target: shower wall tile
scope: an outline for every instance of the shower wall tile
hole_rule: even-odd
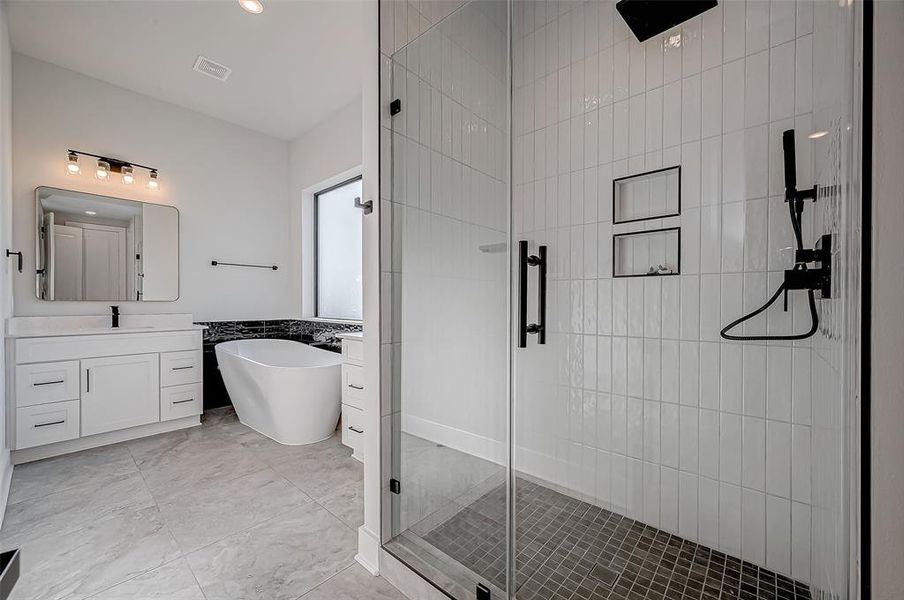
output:
[[[557,387],[581,390],[581,419],[593,413],[594,434],[576,424],[557,430],[569,447],[593,445],[596,469],[594,498],[637,517],[809,582],[812,566],[827,560],[809,545],[812,524],[826,520],[814,504],[829,493],[813,484],[829,460],[815,452],[824,445],[810,396],[830,395],[817,383],[822,373],[831,378],[840,364],[829,352],[816,363],[813,342],[733,342],[720,339],[720,328],[766,301],[793,262],[791,233],[783,191],[781,133],[796,127],[800,186],[812,184],[819,147],[803,134],[815,128],[813,63],[820,59],[813,13],[829,10],[808,0],[725,2],[685,24],[639,45],[614,10],[614,2],[555,2],[514,4],[513,84],[515,237],[550,245],[550,330],[545,348],[530,347],[515,356],[516,380],[523,388],[544,382],[546,393]],[[682,165],[681,215],[674,219],[612,225],[612,178],[677,164]],[[674,225],[681,226],[681,276],[651,279],[612,278],[611,235]],[[796,294],[787,313],[778,306],[738,328],[747,335],[800,331],[810,325],[807,304]],[[547,424],[577,418],[568,401],[544,402],[539,391],[523,432],[541,431]],[[808,206],[805,236],[810,240],[823,225]],[[545,470],[559,486],[579,470]],[[516,444],[540,453],[545,442],[518,438]],[[592,468],[584,453],[580,469]]]

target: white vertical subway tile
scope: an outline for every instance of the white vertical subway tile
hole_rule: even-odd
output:
[[[776,419],[790,423],[792,415],[792,348],[775,346],[767,348],[767,418]]]
[[[680,217],[681,233],[681,264],[680,271],[684,277],[699,273],[700,271],[700,258],[701,246],[700,227],[701,209],[696,207],[683,209]]]
[[[643,518],[644,522],[658,528],[660,521],[660,497],[661,493],[660,476],[660,469],[658,464],[643,462]]]
[[[698,494],[698,477],[694,474],[681,471],[679,474],[679,520],[678,527],[679,535],[684,538],[691,541],[697,541],[697,536],[698,522],[697,518]]]
[[[700,399],[699,406],[718,411],[720,403],[720,344],[713,342],[701,342],[700,347]]]
[[[648,462],[660,464],[660,403],[657,401],[648,401],[643,402],[643,459]]]
[[[741,546],[741,558],[762,565],[765,561],[765,531],[766,527],[765,516],[765,495],[761,492],[748,489],[742,489],[742,523]]]
[[[627,510],[627,470],[626,457],[622,454],[611,454],[610,459],[611,478],[610,491],[611,505],[614,511],[625,514]]]
[[[670,147],[675,146],[681,143],[682,89],[682,85],[680,81],[675,81],[664,85],[663,90],[663,147]]]
[[[771,496],[766,496],[766,567],[781,573],[791,573],[791,504],[788,499]]]
[[[702,23],[701,18],[696,17],[682,23],[681,43],[682,49],[682,72],[683,78],[700,72],[702,59]]]
[[[699,304],[700,300],[699,296],[700,292],[699,276],[680,276],[680,296],[681,332],[681,340],[692,340],[699,339],[700,332],[699,325],[700,321]]]
[[[689,472],[696,473],[698,469],[698,449],[699,445],[698,436],[698,410],[690,406],[681,406],[679,414],[679,464],[680,470]]]
[[[702,113],[701,134],[703,138],[721,134],[722,130],[722,107],[723,99],[722,66],[715,66],[702,72],[702,90],[701,107]]]
[[[791,40],[795,38],[795,24],[796,2],[787,0],[771,0],[770,5],[770,45],[775,46]]]
[[[744,195],[741,199],[765,198],[768,194],[768,131],[766,126],[761,126],[746,129],[744,136]]]
[[[699,406],[699,342],[682,341],[680,344],[680,356],[679,360],[680,384],[679,400],[681,404],[688,406]]]
[[[717,273],[705,274],[700,276],[700,339],[706,341],[718,341],[721,327],[721,309],[720,305],[721,299],[721,276]]]
[[[679,403],[679,342],[676,340],[663,340],[661,348],[661,398],[663,402]]]
[[[793,348],[792,353],[792,419],[794,423],[805,424],[811,424],[811,351],[807,348]]]
[[[745,56],[746,24],[746,11],[745,2],[726,2],[722,4],[723,20],[723,61],[728,62]]]
[[[630,117],[629,102],[626,100],[615,102],[613,109],[613,160],[626,159],[629,155]]]
[[[796,0],[796,36],[802,36],[811,33],[813,29],[813,22],[814,0]]]
[[[700,206],[701,184],[701,159],[702,151],[700,142],[695,141],[681,145],[681,157],[680,164],[682,168],[681,179],[681,197],[682,211],[691,208]]]
[[[627,394],[627,338],[623,337],[612,337],[612,349],[611,353],[612,357],[611,390],[613,394]]]
[[[719,457],[720,453],[720,424],[718,411],[712,410],[699,410],[699,475],[716,480],[720,477],[719,471],[720,463]]]
[[[795,501],[804,502],[808,504],[811,502],[811,442],[810,427],[803,425],[793,425],[791,432],[791,496]]]
[[[660,408],[660,451],[661,461],[663,465],[677,469],[679,466],[679,456],[680,452],[679,441],[679,407],[673,404],[663,403]]]
[[[645,44],[635,43],[632,41],[629,48],[629,95],[632,96],[644,92],[646,88],[646,80],[645,69],[646,65],[645,48]]]
[[[743,371],[742,346],[739,344],[721,343],[720,384],[720,407],[722,411],[740,414],[742,410],[742,393]]]
[[[813,78],[813,38],[811,34],[797,39],[795,51],[795,114],[803,114],[812,110]]]
[[[612,428],[610,437],[611,451],[622,455],[626,454],[627,444],[627,399],[623,396],[612,396],[611,403],[611,424]]]
[[[643,370],[644,365],[643,344],[644,340],[641,338],[629,337],[627,341],[627,391],[628,395],[638,398],[642,397],[643,393]]]
[[[643,377],[643,397],[647,399],[656,400],[660,400],[661,377],[661,341],[658,339],[645,339],[643,342],[644,358]]]
[[[645,95],[646,108],[645,125],[645,150],[648,152],[663,148],[663,125],[662,121],[663,109],[663,92],[662,87],[648,91]]]
[[[664,339],[675,340],[679,338],[680,308],[679,302],[680,294],[680,283],[678,277],[664,277],[662,284],[662,313],[661,334]]]
[[[769,118],[773,121],[793,116],[795,112],[795,43],[791,41],[771,49],[769,61]]]
[[[765,467],[766,449],[765,420],[754,417],[743,417],[742,461],[742,481],[744,487],[761,491],[765,489]]]
[[[745,98],[744,102],[745,114],[745,125],[749,127],[766,123],[769,117],[769,51],[764,51],[747,57],[746,61],[745,84]]]
[[[643,520],[643,462],[635,458],[628,458],[626,461],[626,492],[627,496],[626,500],[627,516],[637,520]]]
[[[742,518],[741,505],[741,487],[724,483],[720,483],[719,512],[719,549],[723,552],[737,556],[741,555],[741,522]]]
[[[643,293],[644,311],[644,321],[643,336],[657,338],[661,336],[662,320],[662,280],[669,278],[648,278],[643,281],[644,295]]]
[[[715,204],[701,207],[700,216],[701,220],[700,239],[700,273],[717,274],[721,271],[721,205]],[[716,297],[716,307],[719,301]]]
[[[645,67],[646,89],[649,91],[662,86],[663,82],[663,44],[661,38],[654,38],[645,44],[645,55],[646,63]]]
[[[719,473],[720,480],[736,485],[741,485],[742,445],[742,416],[730,413],[721,413],[720,424]]]
[[[636,156],[644,153],[646,138],[645,127],[646,103],[644,94],[639,94],[629,99],[629,156]]]
[[[765,492],[788,499],[791,495],[791,462],[787,459],[792,456],[791,431],[791,424],[769,420],[766,425],[766,465]]]
[[[766,369],[766,357],[765,346],[743,345],[743,411],[745,415],[765,417]]]
[[[700,138],[701,126],[701,78],[699,74],[695,74],[682,80],[682,142],[692,141]]]
[[[628,98],[629,94],[630,79],[629,54],[629,41],[622,41],[614,46],[612,50],[613,80],[613,97],[614,101],[619,101]]]
[[[701,476],[699,480],[698,501],[699,512],[698,517],[698,537],[699,543],[712,547],[717,547],[719,540],[719,484],[717,480]]]
[[[702,61],[701,65],[702,69],[707,69],[721,64],[723,55],[723,8],[724,4],[721,4],[703,13],[702,18],[702,34],[701,43]]]
[[[811,579],[810,567],[811,563],[811,505],[793,501],[791,519],[791,574],[794,578],[805,583],[809,583]]]
[[[678,533],[678,525],[679,517],[678,513],[679,493],[679,474],[677,470],[663,466],[660,470],[660,528],[673,533]]]
[[[725,64],[722,68],[722,126],[725,133],[743,128],[745,124],[745,85],[746,79],[745,60],[742,58]],[[728,3],[732,5],[741,3]]]
[[[662,33],[663,47],[663,82],[666,84],[680,80],[682,76],[682,51],[680,34],[679,29],[675,28],[663,34]]]
[[[722,273],[738,273],[744,270],[743,255],[745,232],[745,207],[743,202],[735,202],[728,204],[723,204],[722,211],[721,243]],[[742,290],[739,284],[736,290],[740,299]]]
[[[769,18],[770,0],[747,0],[746,54],[750,55],[768,48],[769,44]]]

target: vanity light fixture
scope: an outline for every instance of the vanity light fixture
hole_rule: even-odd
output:
[[[78,155],[75,153],[70,151],[68,154],[67,169],[67,173],[71,175],[79,175],[81,171],[80,167],[78,163]]]
[[[97,179],[103,181],[107,181],[109,177],[110,165],[109,163],[103,160],[98,160],[95,175]]]
[[[158,174],[156,170],[151,170],[149,175],[148,188],[152,190],[158,190],[159,188]]]
[[[79,163],[79,156],[86,156],[97,160],[94,176],[101,181],[111,181],[110,173],[121,173],[121,182],[125,185],[133,185],[137,180],[135,169],[144,169],[149,173],[148,188],[152,190],[159,190],[159,174],[156,168],[100,155],[69,149],[67,153],[67,172],[71,175],[78,175],[82,172]]]
[[[262,13],[263,9],[263,5],[260,0],[239,0],[240,6],[247,12],[253,14],[258,14]]]

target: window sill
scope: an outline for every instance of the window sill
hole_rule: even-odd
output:
[[[362,320],[338,319],[331,318],[311,317],[302,317],[301,320],[306,321],[322,323],[348,324],[351,325],[363,325],[364,321]]]

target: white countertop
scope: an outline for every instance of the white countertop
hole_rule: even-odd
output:
[[[363,332],[359,331],[357,332],[346,332],[338,333],[334,336],[340,339],[359,340],[357,341],[363,340]]]
[[[203,331],[207,326],[194,324],[191,314],[140,315],[124,314],[120,316],[120,328],[110,327],[111,315],[35,317],[13,317],[6,320],[6,337],[11,338],[70,336],[190,331]]]

